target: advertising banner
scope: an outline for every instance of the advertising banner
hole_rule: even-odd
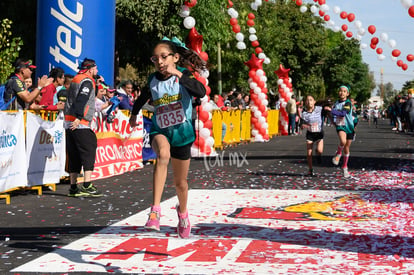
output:
[[[95,167],[92,177],[93,180],[105,178],[121,174],[143,168],[142,147],[143,149],[143,120],[141,112],[137,117],[138,126],[134,128],[131,128],[129,122],[129,118],[119,110],[115,115],[113,122],[109,123],[107,122],[105,117],[100,113],[98,113],[93,122],[92,127],[97,136],[98,142],[98,146],[96,154]]]
[[[144,129],[143,148],[143,160],[146,161],[156,160],[156,155],[151,146],[150,141],[150,130],[152,125],[152,121],[151,119],[144,116],[143,119],[144,125]]]
[[[29,186],[34,186],[55,183],[59,183],[61,177],[64,173],[66,157],[65,140],[65,134],[63,126],[63,117],[59,115],[59,119],[55,121],[46,121],[34,114],[27,112],[26,134],[27,152],[27,163],[28,169],[27,174]]]
[[[115,31],[115,0],[37,0],[37,30],[36,53],[37,76],[41,75],[48,74],[51,68],[56,67],[62,67],[66,73],[75,74],[78,72],[78,67],[82,60],[86,58],[94,59],[98,65],[99,75],[103,76],[109,85],[113,85],[114,73]]]
[[[0,193],[7,190],[17,187],[27,186],[27,171],[25,147],[24,122],[23,111],[12,113],[0,112]]]

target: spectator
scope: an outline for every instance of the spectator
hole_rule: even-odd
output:
[[[41,93],[42,97],[39,104],[43,106],[45,110],[54,111],[59,110],[63,110],[64,106],[64,102],[58,102],[55,106],[53,101],[53,99],[56,93],[57,93],[57,89],[56,88],[63,85],[65,79],[64,76],[64,71],[61,67],[56,67],[51,70],[49,74],[49,77],[53,78],[53,82],[44,88]]]
[[[73,78],[74,78],[74,76],[70,74],[65,74],[65,77],[63,85],[59,88],[58,89],[57,87],[58,91],[56,95],[57,102],[61,102],[65,103],[66,101],[67,95],[67,91],[69,88]]]
[[[288,134],[291,135],[296,135],[295,130],[296,127],[295,126],[297,111],[297,107],[294,93],[291,97],[291,98],[287,103],[286,108],[286,112],[287,110],[289,120],[288,123]]]
[[[98,112],[102,112],[106,117],[106,113],[103,112],[111,105],[111,102],[106,96],[108,89],[108,87],[103,84],[99,84],[96,92],[95,103],[95,111]]]
[[[14,74],[12,74],[6,84],[4,96],[4,101],[9,104],[7,110],[21,110],[26,109],[26,103],[30,103],[34,101],[39,94],[42,88],[48,85],[53,81],[45,75],[38,79],[38,83],[36,88],[31,92],[26,88],[25,79],[30,78],[36,66],[32,65],[30,61],[18,58],[14,65],[15,69]]]
[[[135,99],[132,93],[133,91],[133,85],[132,81],[128,80],[127,80],[122,83],[121,87],[117,90],[117,94],[120,99],[119,109],[123,110],[127,110],[131,111]]]

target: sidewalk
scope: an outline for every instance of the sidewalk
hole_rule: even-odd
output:
[[[337,145],[336,133],[332,127],[326,127],[324,158],[322,164],[314,166],[317,177],[306,177],[307,170],[304,135],[276,137],[266,143],[255,143],[227,148],[219,153],[217,158],[192,160],[189,178],[190,190],[190,215],[194,215],[195,228],[192,232],[196,239],[204,240],[200,233],[207,236],[228,236],[241,246],[242,242],[237,239],[239,233],[244,238],[253,238],[252,244],[258,241],[286,242],[296,245],[322,248],[320,265],[326,264],[323,260],[331,254],[337,257],[358,252],[367,255],[364,261],[369,262],[370,254],[387,258],[386,267],[393,271],[398,264],[406,271],[414,261],[412,233],[414,233],[412,215],[414,168],[414,137],[406,134],[398,134],[391,131],[388,121],[380,121],[379,129],[369,127],[365,121],[359,123],[356,141],[352,144],[349,168],[352,178],[344,179],[339,168],[332,166],[331,160]],[[46,189],[41,197],[32,192],[13,196],[11,205],[0,204],[1,217],[0,230],[0,273],[5,273],[65,245],[82,238],[98,231],[130,235],[132,229],[125,230],[125,219],[133,220],[136,237],[149,236],[139,227],[146,219],[145,209],[150,205],[152,196],[152,165],[147,165],[142,170],[95,182],[96,186],[106,194],[103,198],[70,198],[66,196],[69,185],[58,185],[56,193]],[[249,223],[228,227],[229,217],[203,212],[203,203],[217,209],[214,213],[232,213],[233,217],[242,219],[243,210],[249,210],[248,205],[254,202],[262,202],[263,206],[278,209],[283,206],[283,213],[261,211],[259,215],[277,215],[266,221],[266,228],[248,212]],[[327,201],[317,207],[340,205],[343,209],[336,214],[324,209],[302,211],[292,203],[310,209],[303,200],[304,196],[309,201]],[[163,198],[168,214],[177,200],[167,200],[175,196],[170,170]],[[173,240],[175,218],[172,214],[165,222],[167,226],[162,239]],[[329,233],[342,231],[335,221],[342,221],[353,216],[352,227],[334,236]],[[157,269],[158,264],[151,266],[151,260],[145,272],[153,273],[180,272],[176,270]],[[381,226],[379,219],[387,220],[392,226],[386,230]],[[371,219],[366,225],[373,228],[360,227],[363,217]],[[363,213],[351,209],[361,209],[361,205],[374,210]],[[299,253],[296,247],[284,251],[285,255]],[[309,237],[319,226],[328,229]],[[399,247],[388,246],[388,241],[400,241]],[[365,248],[351,248],[356,242],[363,243]],[[196,273],[209,273],[210,267],[205,271],[195,267]],[[355,235],[370,232],[362,239]],[[339,262],[339,258],[330,262],[333,267]],[[277,266],[281,270],[290,270],[287,266]],[[237,205],[241,200],[246,206],[241,208]],[[300,218],[306,220],[306,226],[299,222]],[[99,266],[104,272],[112,269]],[[119,270],[126,272],[124,266],[118,266]],[[121,225],[106,229],[107,225]],[[61,269],[47,272],[65,272]],[[261,236],[257,240],[254,231]],[[264,248],[263,253],[272,253]],[[309,223],[315,228],[309,230]],[[80,260],[69,258],[76,263]],[[201,217],[206,217],[207,225]],[[226,210],[218,209],[224,205]],[[355,197],[347,196],[351,192]],[[245,263],[247,267],[253,263]],[[324,225],[325,220],[331,221]]]

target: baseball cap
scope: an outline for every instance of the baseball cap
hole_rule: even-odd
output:
[[[36,69],[36,66],[31,63],[31,61],[22,62],[24,61],[20,62],[18,62],[15,67],[17,69],[25,68]]]

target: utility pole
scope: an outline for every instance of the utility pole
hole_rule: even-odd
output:
[[[383,68],[381,68],[380,75],[380,82],[381,80],[380,87],[380,100],[381,102],[380,103],[382,107],[384,100],[384,94],[385,90],[384,92],[383,76]]]
[[[219,41],[217,44],[217,52],[218,50],[217,56],[218,62],[217,60],[218,66],[218,92],[220,96],[222,93],[222,74],[221,57],[221,45]]]

